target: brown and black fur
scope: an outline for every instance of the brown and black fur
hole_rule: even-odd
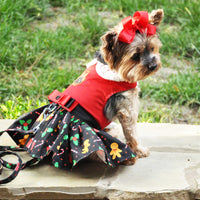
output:
[[[102,36],[102,44],[98,57],[99,61],[108,64],[111,70],[115,70],[123,80],[131,83],[136,82],[142,80],[155,73],[161,66],[161,62],[160,57],[159,50],[162,44],[159,38],[158,34],[148,37],[144,34],[137,32],[134,41],[130,44],[122,42],[118,40],[118,36],[122,28],[122,24],[120,24],[113,29]],[[148,156],[149,152],[148,148],[142,147],[138,142],[136,131],[136,125],[138,116],[139,108],[139,103],[138,94],[139,90],[140,89],[136,88],[125,92],[118,93],[114,95],[108,100],[106,105],[104,109],[106,117],[110,120],[118,119],[122,126],[123,131],[126,141],[127,145],[136,153],[139,158]],[[149,23],[158,26],[161,22],[164,15],[163,11],[164,10],[161,9],[152,11],[149,15]],[[132,164],[136,161],[134,157],[133,159],[124,164]]]

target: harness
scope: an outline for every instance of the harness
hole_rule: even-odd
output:
[[[78,105],[84,108],[88,113],[92,115],[99,124],[103,130],[107,125],[111,123],[106,117],[104,113],[104,109],[107,102],[110,97],[114,94],[136,88],[137,82],[133,83],[129,83],[124,81],[116,81],[108,80],[103,78],[97,74],[96,69],[97,62],[84,71],[84,73],[73,83],[62,93],[56,90],[48,96],[49,100],[55,103],[57,103],[70,112]],[[70,106],[66,107],[66,105],[67,104]]]
[[[79,78],[62,93],[55,89],[48,97],[51,103],[49,106],[43,107],[31,112],[38,117],[42,111],[43,115],[43,120],[45,120],[49,113],[53,112],[57,108],[58,104],[60,106],[72,114],[76,109],[76,112],[82,108],[86,110],[86,114],[82,111],[83,115],[90,114],[92,119],[93,117],[98,124],[100,128],[103,129],[110,123],[104,114],[104,108],[108,99],[115,93],[131,89],[136,87],[137,83],[118,82],[105,79],[99,76],[96,71],[96,63],[88,68]],[[27,145],[32,145],[32,140],[30,139],[26,145],[21,147],[0,146],[0,176],[3,171],[3,167],[13,170],[12,174],[5,178],[0,180],[0,184],[4,184],[11,181],[18,175],[19,171],[27,167],[40,162],[40,159],[36,158],[33,158],[28,161],[23,163],[19,155],[14,152],[21,151],[26,151]],[[12,125],[6,130],[0,132],[0,136],[6,131],[12,138],[19,146],[19,142],[15,138],[15,136],[19,131],[22,136],[26,136],[30,137],[38,131],[40,123],[38,125],[27,131],[15,128],[12,127],[15,125]],[[15,156],[18,160],[16,164],[10,163],[4,160],[3,157],[9,155]]]

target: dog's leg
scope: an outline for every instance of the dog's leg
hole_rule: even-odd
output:
[[[128,146],[136,153],[138,158],[145,157],[147,157],[149,154],[149,149],[139,144],[137,133],[137,129],[136,129],[138,114],[139,106],[139,102],[137,92],[136,90],[131,92],[133,93],[124,93],[127,99],[131,100],[129,99],[133,100],[129,102],[129,106],[126,102],[126,105],[128,105],[128,107],[125,106],[118,110],[117,116],[119,121],[121,124],[126,141]]]
[[[132,113],[132,115],[126,110],[121,110],[118,114],[118,118],[123,130],[124,136],[125,136],[127,145],[136,153],[138,158],[145,157],[146,157],[149,155],[149,151],[148,148],[144,147],[143,146],[139,144],[136,127],[137,117],[137,113]]]

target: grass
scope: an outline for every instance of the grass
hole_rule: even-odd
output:
[[[156,100],[161,103],[168,104],[173,104],[177,103],[179,105],[183,105],[187,104],[187,105],[192,107],[193,106],[200,105],[200,92],[199,88],[200,84],[200,73],[180,73],[180,71],[178,75],[172,75],[169,77],[167,82],[161,83],[151,81],[151,83],[149,86],[149,82],[143,82],[141,83],[142,87],[141,97],[144,98],[149,98],[153,100],[157,99]]]
[[[163,44],[161,51],[164,68],[172,68],[170,62],[171,58],[176,58],[183,61],[186,65],[173,67],[178,73],[166,77],[167,81],[153,77],[141,82],[141,99],[151,102],[149,107],[142,104],[139,121],[144,122],[176,122],[175,118],[184,117],[181,106],[186,106],[198,118],[200,117],[200,113],[199,109],[200,103],[199,81],[200,67],[199,63],[200,59],[200,19],[199,17],[200,9],[198,0],[172,0],[168,1],[162,0],[122,0],[114,1],[104,0],[100,1],[92,0],[29,0],[25,1],[19,0],[2,0],[0,6],[1,31],[0,40],[1,49],[0,50],[0,118],[16,118],[22,114],[41,105],[47,103],[46,96],[55,88],[61,91],[69,85],[84,69],[84,65],[93,58],[94,53],[98,50],[100,43],[100,36],[109,28],[113,26],[126,16],[131,15],[137,10],[150,10],[163,7],[165,14],[164,22],[161,26],[160,37]],[[200,123],[198,119],[187,123]],[[188,63],[193,66],[188,68]]]

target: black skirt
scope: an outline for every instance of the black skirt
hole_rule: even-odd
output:
[[[22,116],[18,119],[5,131],[9,134],[19,147],[24,149],[36,160],[42,160],[46,157],[52,156],[51,157],[53,165],[58,168],[71,169],[81,160],[87,157],[91,154],[95,152],[102,161],[112,167],[116,166],[120,163],[136,156],[136,154],[125,144],[110,135],[103,130],[99,129],[98,124],[95,128],[89,121],[83,120],[76,114],[78,112],[69,112],[58,105],[54,103],[49,105],[44,106]],[[2,160],[0,153],[0,161]]]

